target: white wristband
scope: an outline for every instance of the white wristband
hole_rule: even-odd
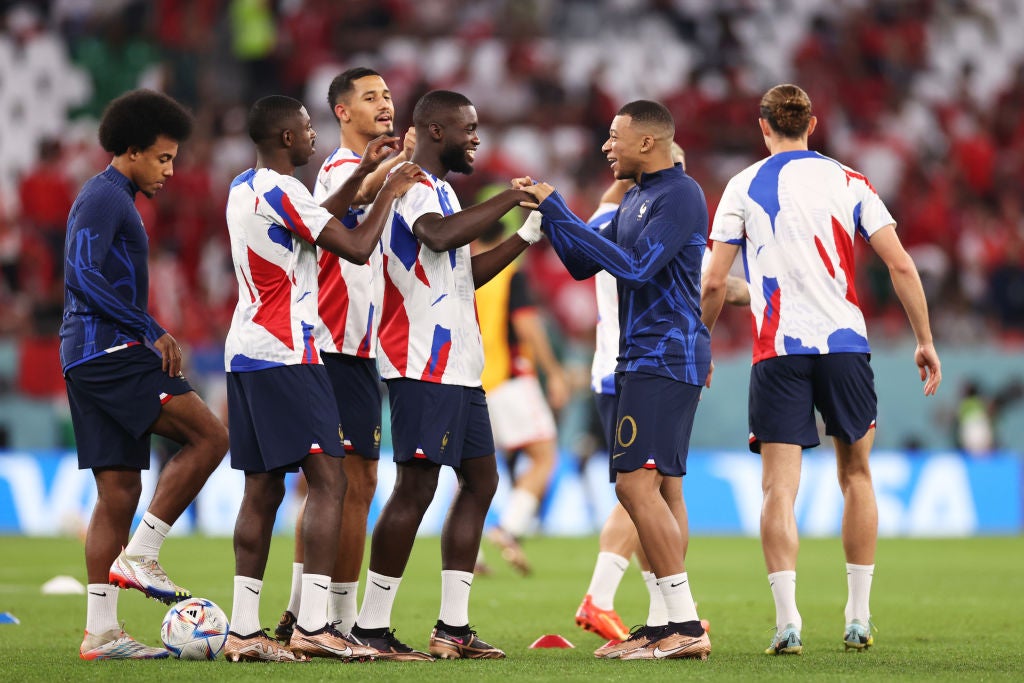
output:
[[[542,217],[538,211],[531,211],[527,219],[517,233],[522,239],[532,245],[539,241],[542,237],[541,229]]]

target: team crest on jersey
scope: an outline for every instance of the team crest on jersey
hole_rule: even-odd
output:
[[[645,200],[639,209],[637,217],[638,220],[642,218],[646,212],[648,207],[649,200]]]

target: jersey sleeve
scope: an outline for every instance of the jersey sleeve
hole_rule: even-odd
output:
[[[709,236],[711,240],[733,244],[742,244],[746,234],[745,228],[746,214],[743,198],[743,194],[738,177],[734,177],[727,185],[724,191],[715,214]]]
[[[78,297],[116,324],[153,343],[167,333],[150,314],[120,295],[117,290],[103,274],[102,267],[108,256],[124,216],[125,205],[117,204],[112,211],[110,203],[88,202],[80,206],[73,225],[69,227],[68,249],[65,257],[66,285]]]
[[[891,224],[895,224],[895,220],[877,193],[864,176],[857,174],[850,176],[848,173],[849,181],[858,192],[860,201],[855,211],[856,231],[868,241],[879,230]]]
[[[421,181],[409,189],[396,203],[397,210],[405,221],[410,229],[420,217],[432,213],[440,215],[445,215],[438,196],[437,190],[426,181]],[[396,165],[395,169],[400,168]]]
[[[312,195],[298,179],[288,176],[280,176],[276,184],[264,190],[261,195],[274,220],[309,243],[314,244],[320,233],[333,216],[316,202]]]

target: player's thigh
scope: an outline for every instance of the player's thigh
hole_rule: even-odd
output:
[[[796,444],[806,448],[818,445],[819,441],[814,411],[813,367],[816,356],[793,355],[767,359],[757,363],[751,369],[748,408],[749,412],[750,450],[759,454],[763,442]]]

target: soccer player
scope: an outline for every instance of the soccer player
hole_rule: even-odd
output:
[[[381,249],[378,244],[365,263],[352,263],[324,249],[318,249],[319,275],[319,314],[323,324],[316,326],[315,339],[334,390],[343,431],[346,456],[343,464],[347,480],[337,552],[330,588],[329,619],[341,633],[348,633],[356,620],[359,575],[364,553],[368,513],[376,489],[381,429],[381,391],[375,356],[383,288]],[[327,101],[340,125],[340,146],[323,162],[312,194],[320,202],[336,190],[351,176],[361,160],[360,153],[376,136],[393,134],[394,107],[388,86],[378,72],[358,66],[340,73],[329,86]],[[352,229],[366,218],[389,170],[412,157],[416,135],[412,128],[405,135],[402,151],[379,164],[361,183],[352,207],[342,219],[343,225]],[[300,605],[304,554],[301,530],[303,516],[301,509],[296,524],[296,548],[289,604],[274,632],[285,644],[290,640]]]
[[[481,381],[487,397],[495,443],[509,458],[510,470],[514,470],[512,455],[518,452],[529,460],[529,467],[516,479],[498,523],[486,536],[500,548],[502,557],[523,576],[530,573],[530,564],[518,540],[530,531],[542,498],[547,490],[557,460],[557,432],[553,409],[561,409],[571,396],[568,378],[551,347],[543,321],[534,303],[525,275],[513,263],[476,291],[476,296],[485,356],[485,363]],[[485,251],[500,244],[505,224],[497,220],[473,245],[474,253]],[[546,381],[547,397],[535,372],[535,366],[543,372]]]
[[[877,410],[865,323],[854,287],[853,240],[857,234],[866,239],[888,268],[896,292],[906,312],[917,341],[914,357],[927,397],[935,393],[941,381],[940,361],[933,344],[925,296],[916,267],[895,233],[895,221],[865,176],[808,148],[808,138],[816,126],[810,100],[801,88],[789,84],[774,87],[761,98],[759,125],[770,156],[741,171],[727,184],[709,235],[715,243],[702,295],[703,321],[712,330],[721,309],[728,267],[741,248],[750,288],[755,337],[749,394],[749,449],[761,455],[763,467],[762,545],[776,610],[776,632],[766,654],[800,654],[802,621],[795,600],[798,535],[794,507],[800,479],[802,449],[820,444],[813,410],[818,409],[835,446],[839,484],[844,497],[842,536],[847,565],[848,589],[843,640],[847,648],[862,650],[872,645],[869,602],[877,538],[877,511],[869,464]]]
[[[425,177],[414,165],[406,165],[383,185],[375,207],[360,227],[350,230],[334,216],[345,216],[363,178],[388,155],[397,139],[382,135],[370,143],[348,182],[319,205],[292,172],[313,156],[316,134],[303,104],[287,96],[268,96],[256,102],[248,114],[249,133],[257,148],[257,166],[242,173],[231,184],[226,213],[240,297],[224,347],[227,373],[232,467],[245,472],[245,489],[234,532],[236,570],[230,633],[224,648],[228,660],[293,661],[307,657],[358,658],[373,655],[373,650],[348,640],[327,621],[330,575],[335,563],[345,484],[342,436],[335,399],[312,333],[317,320],[317,246],[357,263],[364,263],[377,244],[392,200]],[[307,513],[302,529],[305,554],[301,604],[289,650],[267,636],[259,624],[259,600],[275,517],[284,494],[284,473],[302,468],[308,484]]]
[[[392,607],[423,515],[434,498],[441,466],[453,467],[460,482],[441,535],[441,609],[429,643],[430,654],[443,658],[501,658],[505,653],[483,641],[469,626],[468,604],[485,516],[497,485],[497,470],[487,405],[480,379],[484,358],[475,308],[475,288],[485,283],[540,237],[538,217],[490,251],[471,257],[469,244],[500,217],[529,196],[510,188],[464,211],[445,177],[449,172],[471,173],[479,142],[477,111],[466,97],[453,91],[431,91],[419,99],[413,113],[417,142],[413,159],[429,176],[396,202],[383,238],[385,290],[377,360],[388,386],[397,477],[393,493],[384,507],[374,529],[364,598],[352,637],[403,660],[432,658],[403,644],[390,627]]]
[[[636,529],[622,505],[617,503],[608,516],[599,536],[599,551],[588,589],[575,615],[577,625],[608,640],[624,640],[629,633],[614,607],[615,594],[631,558],[635,553],[650,599],[646,625],[663,625],[667,623],[664,600],[657,585],[657,581],[641,549]],[[595,274],[595,287],[598,311],[595,352],[592,364],[591,385],[606,444],[613,445],[615,430],[615,371],[619,350],[618,299],[615,278],[605,270]],[[626,192],[635,185],[632,179],[614,180],[602,196],[598,207],[587,226],[598,232],[609,224]],[[745,282],[740,278],[728,276],[726,302],[736,305],[749,305],[749,296]],[[672,148],[673,161],[680,163],[686,171],[684,151],[674,142]],[[709,261],[710,252],[705,252],[702,266]],[[703,628],[709,629],[708,621],[702,620]]]
[[[117,615],[118,588],[134,588],[169,605],[192,595],[169,579],[158,561],[159,550],[172,525],[192,501],[225,454],[228,444],[227,430],[200,399],[182,373],[182,352],[176,340],[148,313],[148,237],[133,200],[139,191],[151,199],[173,175],[173,161],[192,128],[192,117],[179,103],[161,93],[136,89],[110,102],[99,123],[99,143],[114,156],[108,168],[85,183],[69,213],[65,249],[65,302],[60,351],[81,469],[91,468],[97,486],[97,499],[85,540],[88,587],[86,629],[79,656],[86,660],[164,658],[168,651],[139,644],[121,629]],[[141,495],[141,471],[150,465],[150,435],[156,433],[183,445],[164,467],[149,506],[131,540],[128,533]]]
[[[612,121],[608,140],[601,146],[617,179],[632,179],[637,186],[627,192],[609,226],[597,234],[571,213],[560,195],[548,183],[533,184],[529,178],[514,181],[530,195],[544,217],[544,227],[556,252],[574,278],[585,279],[604,269],[617,278],[621,338],[616,376],[616,426],[610,461],[617,496],[637,529],[642,549],[653,570],[666,605],[668,623],[664,626],[648,624],[637,629],[623,642],[600,649],[595,655],[621,659],[708,658],[712,644],[699,620],[684,563],[688,529],[681,484],[695,412],[710,363],[710,335],[700,319],[698,274],[706,240],[707,208],[701,188],[672,158],[674,123],[668,109],[654,101],[640,100],[623,105]]]

